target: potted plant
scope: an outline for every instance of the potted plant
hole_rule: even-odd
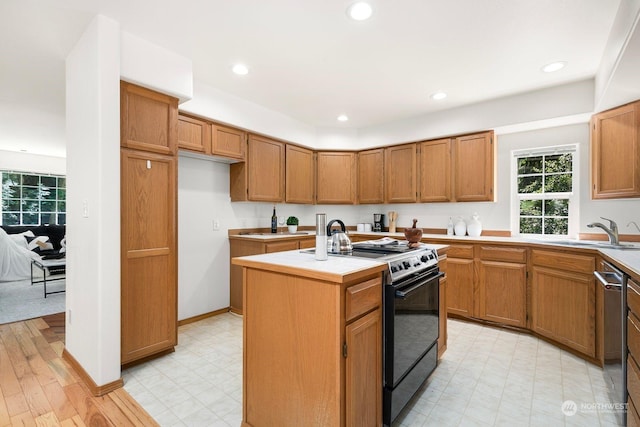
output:
[[[294,216],[290,216],[287,218],[286,225],[287,223],[289,233],[296,233],[299,222],[298,218]]]

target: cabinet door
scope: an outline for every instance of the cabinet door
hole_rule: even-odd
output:
[[[640,197],[640,143],[639,139],[640,125],[640,103],[636,102],[592,116],[592,153],[591,157],[592,187],[592,198],[596,199]]]
[[[356,174],[355,153],[349,152],[317,152],[317,167],[316,194],[318,204],[355,204]]]
[[[122,149],[121,154],[121,351],[121,363],[127,363],[171,348],[177,344],[176,201],[176,162],[175,157]]]
[[[178,105],[178,99],[121,81],[121,147],[124,147],[163,154],[175,154],[177,149]]]
[[[286,202],[290,203],[313,204],[314,200],[315,169],[314,164],[314,154],[312,150],[306,149],[298,146],[286,144],[286,182],[285,186],[286,190]]]
[[[417,187],[416,144],[406,144],[385,148],[385,155],[386,198],[386,203],[395,203],[416,202],[417,198]]]
[[[382,326],[381,310],[379,308],[374,311],[346,326],[346,343],[347,347],[345,392],[346,398],[346,426],[382,426]]]
[[[474,259],[448,258],[447,263],[447,286],[446,290],[447,308],[447,312],[466,317],[472,317],[473,305],[473,297],[474,275]]]
[[[595,357],[595,280],[593,276],[534,266],[533,271],[532,296],[532,328],[536,332],[574,349],[590,357]]]
[[[285,144],[280,142],[257,136],[251,135],[248,142],[247,174],[248,190],[248,199],[254,201],[259,201],[280,202],[284,200],[284,187],[285,173],[284,169],[285,157]]]
[[[212,143],[211,154],[224,157],[240,160],[245,160],[246,133],[242,130],[214,124],[211,125]]]
[[[478,309],[477,315],[479,318],[503,324],[526,328],[526,264],[521,264],[481,260],[479,271],[479,289],[477,301]]]
[[[479,134],[465,136],[456,138],[454,144],[454,170],[455,200],[460,202],[469,201],[494,201],[494,195],[493,187],[494,181],[494,155],[493,132],[487,132]]]
[[[204,121],[187,116],[179,115],[178,120],[178,148],[206,154],[211,154],[211,139],[210,124]]]
[[[284,251],[294,250],[299,249],[299,244],[298,240],[293,240],[291,241],[276,242],[266,243],[265,246],[265,253],[270,253]]]
[[[451,139],[441,139],[439,140],[422,142],[419,146],[419,174],[420,178],[418,187],[419,191],[419,202],[448,202],[452,201],[451,185]]]
[[[379,204],[384,203],[384,149],[377,149],[358,152],[358,203],[363,204]]]

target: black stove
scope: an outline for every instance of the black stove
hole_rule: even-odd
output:
[[[383,424],[389,426],[411,399],[437,366],[439,327],[439,280],[443,273],[439,272],[437,250],[421,243],[416,247],[409,247],[408,242],[389,239],[383,239],[376,241],[354,243],[352,252],[347,256],[372,258],[387,262],[389,267],[383,293]]]

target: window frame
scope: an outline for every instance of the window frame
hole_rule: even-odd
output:
[[[0,169],[0,183],[3,187],[0,190],[0,225],[31,226],[48,225],[58,225],[63,218],[62,224],[66,224],[66,175],[5,169]],[[20,193],[18,198],[4,198],[4,174],[14,174],[19,176],[19,183],[15,186],[20,188]],[[19,211],[11,210],[4,211],[4,200],[10,200],[17,201],[19,205]],[[5,224],[4,218],[4,214],[10,214],[17,213],[19,217],[18,224]],[[25,214],[37,215],[37,224],[31,223],[25,224],[23,220]],[[42,194],[43,186],[54,192],[54,198],[48,198]],[[37,184],[33,185],[25,182],[24,176],[32,176],[37,177]],[[37,197],[25,197],[24,188],[37,191]],[[55,181],[55,187],[50,186],[43,184],[43,178],[53,178]],[[42,210],[43,204],[54,202],[54,209]],[[25,204],[33,204],[37,202],[37,210],[33,210],[25,209]],[[48,214],[50,220],[52,215],[55,221],[43,221],[43,214]],[[64,198],[60,198],[60,190],[64,190]],[[64,179],[64,187],[60,186],[60,179]],[[64,203],[64,209],[60,209],[60,203]]]
[[[511,223],[512,236],[528,238],[544,239],[555,238],[576,238],[578,233],[579,225],[579,200],[580,188],[579,190],[580,157],[579,144],[558,145],[514,150],[511,151]],[[536,193],[518,194],[518,159],[526,157],[549,156],[567,153],[572,153],[572,191],[568,192],[554,193]],[[520,200],[543,200],[564,199],[568,199],[568,230],[566,235],[562,234],[536,234],[520,233]]]

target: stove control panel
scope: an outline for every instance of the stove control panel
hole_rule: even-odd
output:
[[[420,249],[406,253],[400,258],[395,259],[388,262],[392,280],[394,281],[411,274],[423,271],[437,264],[438,260],[436,249]]]

